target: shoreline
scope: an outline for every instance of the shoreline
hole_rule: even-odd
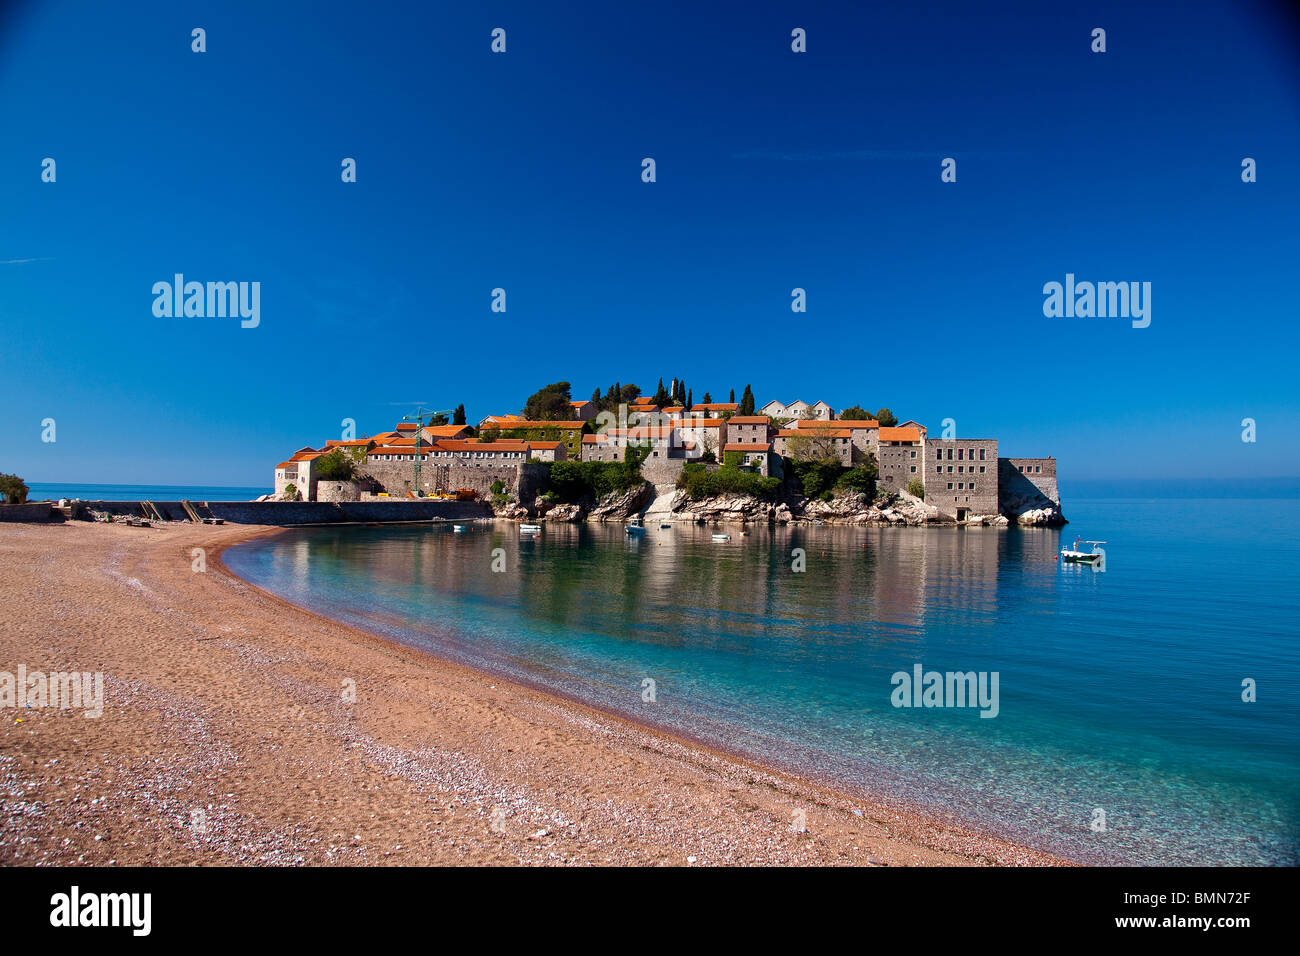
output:
[[[180,526],[152,529],[77,523],[0,529],[0,587],[29,594],[27,606],[0,611],[2,656],[32,667],[101,668],[105,675],[105,716],[96,722],[55,710],[0,711],[6,828],[0,836],[0,860],[9,863],[461,863],[502,864],[1069,865],[1068,861],[877,799],[867,799],[513,679],[493,675],[318,615],[243,581],[222,564],[225,547],[285,531],[280,526]],[[191,571],[195,547],[206,550],[207,574]],[[178,738],[165,715],[198,730]],[[110,774],[116,796],[92,792]],[[340,699],[348,679],[355,688],[355,704]],[[65,588],[67,578],[81,578],[86,589]],[[793,829],[793,815],[806,817],[806,831]],[[57,650],[38,647],[57,635]]]

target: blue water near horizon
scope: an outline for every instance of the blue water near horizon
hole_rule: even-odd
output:
[[[435,526],[300,529],[226,550],[222,558],[235,573],[290,601],[423,650],[542,687],[876,797],[899,801],[1085,862],[1158,864],[1295,864],[1300,861],[1300,654],[1295,637],[1300,593],[1300,502],[1293,500],[1079,500],[1066,502],[1066,529],[762,528],[717,545],[706,527],[680,526],[628,540],[619,526],[548,526],[538,541],[522,540],[513,524],[486,524],[463,536]],[[1000,714],[985,720],[972,708],[895,708],[891,676],[919,663],[927,670],[999,672]],[[1078,535],[1107,540],[1107,571],[1056,563],[1058,548]],[[1258,702],[1241,701],[1244,679],[1257,681]],[[805,573],[790,570],[794,548],[807,552]],[[641,699],[644,679],[656,681],[656,701]],[[496,548],[504,549],[506,573],[491,571]],[[1098,808],[1105,812],[1106,830],[1092,829]]]
[[[63,498],[90,501],[133,501],[142,500],[165,501],[187,500],[196,501],[247,501],[274,492],[272,487],[156,485],[53,483],[29,482],[28,501],[55,500]]]

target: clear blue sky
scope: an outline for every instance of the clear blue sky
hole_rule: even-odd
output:
[[[885,406],[935,427],[951,416],[960,436],[1000,438],[1004,455],[1056,455],[1070,477],[1300,475],[1297,273],[1300,251],[1300,33],[1281,5],[1266,3],[969,4],[745,3],[564,4],[72,3],[6,3],[0,16],[0,395],[0,469],[36,481],[270,485],[273,465],[297,448],[337,437],[346,416],[365,434],[391,427],[407,402],[466,406],[471,419],[518,409],[537,386],[568,379],[578,399],[617,380],[652,390],[658,377],[685,376],[697,399],[751,383],[757,398]],[[154,318],[151,285],[180,271],[189,279],[261,282],[261,326],[243,330],[236,319]],[[1044,318],[1042,285],[1070,272],[1085,280],[1152,282],[1152,322]],[[940,159],[957,158],[958,182],[940,183]],[[357,158],[358,183],[340,182],[341,158]],[[507,54],[489,52],[492,28],[507,29]],[[1242,417],[1258,420],[1258,443],[1240,441]],[[808,53],[790,52],[792,28],[807,29]],[[808,313],[790,312],[792,288],[807,289]],[[1259,182],[1241,183],[1240,161],[1257,159]],[[1093,27],[1107,29],[1107,53],[1089,52]],[[490,312],[490,291],[507,289],[508,313]],[[207,29],[207,53],[190,52],[194,26]],[[57,160],[57,183],[41,183],[42,158]],[[57,443],[41,442],[41,419],[57,420]],[[639,178],[645,156],[657,159],[657,183]]]

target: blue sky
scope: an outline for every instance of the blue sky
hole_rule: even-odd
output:
[[[0,469],[36,481],[270,485],[273,465],[297,448],[339,436],[341,419],[355,418],[360,434],[388,429],[411,401],[466,406],[471,419],[518,409],[537,386],[568,379],[578,399],[617,380],[652,390],[658,377],[685,376],[697,399],[751,383],[757,398],[884,406],[934,427],[953,417],[959,436],[1000,438],[1004,455],[1057,455],[1062,473],[1079,478],[1300,475],[1296,282],[1300,251],[1300,35],[1279,4],[1241,3],[946,5],[778,4],[548,4],[64,3],[9,3],[0,17],[0,394]],[[154,317],[152,285],[179,272],[194,280],[261,282],[261,325],[250,330],[231,319]],[[1083,280],[1152,282],[1152,321],[1044,318],[1042,286],[1070,272]],[[357,158],[358,182],[340,182],[341,158]],[[1241,158],[1256,158],[1259,182],[1241,183]],[[942,158],[957,158],[957,183],[940,183]],[[792,288],[807,289],[808,313],[790,312]],[[493,27],[507,29],[507,53],[489,51]],[[508,312],[489,311],[492,288],[506,288]],[[1107,29],[1107,53],[1090,52],[1092,28]],[[641,182],[641,158],[656,158],[658,182]],[[792,28],[807,30],[808,53],[790,51]],[[194,26],[207,29],[207,53],[190,52]],[[1257,443],[1241,442],[1242,418],[1257,420]],[[57,182],[41,183],[42,158],[57,160]],[[57,442],[41,442],[42,419],[56,419]]]

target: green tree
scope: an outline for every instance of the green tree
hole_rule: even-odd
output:
[[[876,412],[875,417],[881,427],[894,427],[899,423],[896,417],[889,408],[882,408]]]
[[[688,412],[693,406],[693,398],[692,391],[688,389],[685,404],[685,408]]]
[[[25,503],[30,489],[25,482],[17,476],[12,474],[0,474],[0,499],[9,504],[20,504]]]
[[[652,398],[653,404],[662,408],[670,403],[670,396],[664,387],[662,378],[660,378],[655,392]]]
[[[478,437],[478,441],[485,444],[494,442],[501,437],[501,431],[499,427],[490,427],[482,430]]]
[[[868,410],[859,405],[854,405],[841,410],[840,417],[843,420],[871,420],[876,417]]]
[[[754,416],[756,404],[750,385],[746,383],[739,408],[739,415],[744,416]]]
[[[734,404],[735,402],[735,392],[734,388],[731,388],[729,394],[728,402]]]
[[[906,489],[907,493],[917,498],[924,499],[925,495],[924,484],[920,479],[912,478],[907,484]]]
[[[569,382],[557,382],[545,386],[529,397],[522,412],[527,419],[535,421],[548,421],[571,420],[572,416],[571,401],[571,387]]]
[[[336,448],[314,460],[312,470],[319,480],[332,481],[349,481],[355,476],[356,462],[350,455],[345,455],[340,448]]]
[[[701,403],[705,405],[712,404],[712,398],[710,393],[706,391],[702,398]]]
[[[452,424],[459,426],[463,426],[466,425],[466,413],[464,404],[460,403],[455,410]]]

